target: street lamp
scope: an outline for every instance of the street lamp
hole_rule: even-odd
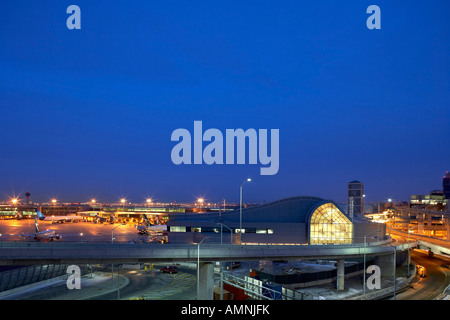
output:
[[[120,202],[121,200],[123,211],[124,209],[124,205],[126,201],[126,199],[121,199]]]
[[[412,229],[413,228],[408,228],[408,236],[407,240],[408,244],[408,252],[407,269],[407,278],[409,277],[409,273],[410,259],[410,247],[411,249],[409,239],[410,233]]]
[[[199,294],[200,290],[199,281],[200,280],[199,276],[199,271],[200,253],[200,245],[207,239],[209,239],[209,237],[205,237],[197,244],[198,246],[198,251],[197,268],[197,300],[199,300]]]
[[[393,264],[394,268],[393,272],[394,270],[394,300],[396,300],[396,247],[392,245],[392,244],[388,242],[387,244],[393,248],[394,250],[394,259]]]
[[[250,182],[252,180],[249,178],[245,180],[244,180],[240,186],[240,227],[239,232],[240,246],[242,243],[242,192],[243,186],[246,182]]]
[[[223,223],[219,222],[215,224],[220,224],[221,226],[221,244],[222,244],[223,227],[224,226],[228,229],[230,230],[230,244],[232,244],[233,238],[233,230],[229,227]]]
[[[112,244],[114,239],[114,238],[113,234],[115,229],[121,226],[126,225],[125,223],[121,224],[120,224],[112,229]]]
[[[17,204],[18,200],[17,198],[14,198],[11,200],[14,206],[15,211],[18,217],[20,216],[17,208]]]
[[[153,199],[150,198],[146,199],[147,204],[150,205],[151,205],[152,201],[152,200]]]
[[[114,289],[114,265],[113,263],[111,264],[112,268],[112,289]],[[113,234],[115,229],[123,225],[126,225],[124,224],[119,224],[119,225],[113,228],[112,231],[112,242],[110,243],[113,243],[114,238]],[[118,284],[119,286],[119,283]]]
[[[56,199],[52,199],[51,201],[53,204],[54,206],[56,204],[57,200]]]

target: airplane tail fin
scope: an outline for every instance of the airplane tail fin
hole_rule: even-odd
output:
[[[45,217],[38,209],[36,213],[36,214],[39,219],[44,219]]]
[[[145,215],[147,214],[143,214],[144,223],[148,226],[151,226],[152,225],[147,216]]]
[[[39,231],[39,227],[37,219],[37,217],[35,217],[35,233],[38,233]]]

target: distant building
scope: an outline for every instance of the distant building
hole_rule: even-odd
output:
[[[82,211],[86,211],[90,209],[90,205],[41,205],[40,207],[39,205],[39,209],[45,216],[60,215],[75,215],[79,212]]]
[[[443,178],[443,194],[445,199],[450,199],[450,172],[447,171]]]
[[[442,191],[434,190],[435,191],[431,191],[429,195],[411,195],[410,200],[410,207],[422,208],[423,209],[437,210],[441,211],[444,210],[447,200],[446,200]]]
[[[358,181],[355,180],[348,183],[348,213],[351,219],[352,219],[355,214],[363,214],[364,212],[364,201],[363,197],[364,193],[364,185],[362,182]]]
[[[0,205],[0,220],[3,219],[16,219],[29,218],[34,217],[36,208],[34,206],[20,205],[15,206],[11,205]]]

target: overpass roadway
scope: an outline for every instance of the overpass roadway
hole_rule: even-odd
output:
[[[419,235],[413,234],[409,234],[403,231],[393,229],[391,232],[393,234],[401,237],[405,240],[409,235],[409,239],[417,241],[418,245],[417,248],[419,249],[428,250],[436,254],[440,254],[445,256],[450,256],[450,240],[444,240],[439,238],[435,238],[428,236]]]
[[[45,243],[21,242],[0,242],[0,265],[26,265],[49,264],[95,264],[180,262],[197,262],[199,252],[197,244],[157,244],[97,243],[49,242]],[[228,261],[270,260],[286,259],[342,259],[361,256],[365,253],[363,244],[341,245],[232,245],[203,243],[200,247],[200,262]],[[387,255],[393,253],[393,247],[384,243],[377,245],[370,245],[365,248],[366,256],[377,255]],[[397,251],[403,251],[408,249],[408,244],[394,244]],[[410,243],[410,247],[416,247],[418,242]]]

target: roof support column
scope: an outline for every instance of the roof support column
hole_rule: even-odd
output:
[[[344,289],[345,268],[345,259],[338,259],[337,262],[337,280],[336,278],[337,284],[337,288],[335,288],[339,291],[343,291]]]
[[[200,282],[198,288],[199,288],[197,300],[213,300],[214,296],[214,264],[210,262],[200,262],[198,267],[199,269],[199,278],[196,280]]]

